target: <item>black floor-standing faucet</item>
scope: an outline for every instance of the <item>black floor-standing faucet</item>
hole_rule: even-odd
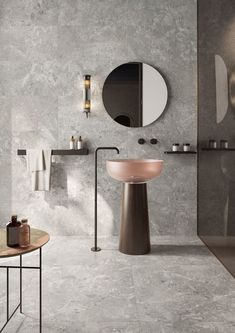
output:
[[[101,248],[97,246],[97,154],[99,150],[116,150],[118,154],[120,153],[118,148],[116,147],[98,147],[95,152],[95,197],[94,214],[94,247],[91,248],[91,251],[96,252],[100,251],[101,249]]]

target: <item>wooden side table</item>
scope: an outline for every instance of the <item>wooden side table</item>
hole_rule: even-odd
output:
[[[49,234],[41,230],[31,228],[31,243],[29,247],[25,248],[16,247],[12,248],[13,247],[7,247],[6,242],[6,229],[0,229],[0,258],[7,258],[16,256],[20,256],[20,266],[6,265],[0,265],[0,268],[6,268],[6,282],[7,292],[6,290],[7,298],[7,302],[6,306],[7,310],[6,322],[0,330],[0,333],[2,332],[10,320],[14,315],[19,308],[21,313],[23,313],[22,304],[22,277],[23,269],[32,269],[39,270],[39,332],[42,333],[42,247],[48,242],[50,238]],[[10,315],[9,307],[9,275],[10,269],[20,269],[20,300],[18,305]],[[24,254],[32,252],[38,250],[39,250],[39,266],[23,266],[22,257]]]

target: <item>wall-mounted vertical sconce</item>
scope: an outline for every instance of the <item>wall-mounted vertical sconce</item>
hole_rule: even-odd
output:
[[[84,75],[84,80],[83,97],[83,112],[85,112],[88,119],[89,115],[91,108],[91,76],[89,75]]]

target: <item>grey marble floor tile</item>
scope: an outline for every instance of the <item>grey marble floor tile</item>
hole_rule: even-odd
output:
[[[192,296],[194,297],[184,296],[179,297],[175,298],[174,295],[171,300],[167,299],[165,301],[162,297],[159,301],[151,302],[145,302],[143,298],[143,303],[137,302],[137,306],[139,317],[141,320],[158,322],[159,321],[165,324],[183,321],[187,322],[191,320],[191,321],[196,322],[223,322],[231,325],[235,323],[233,318],[234,308],[233,304],[235,299],[231,297],[225,297],[222,302],[222,298],[213,301],[213,297],[207,297],[205,296],[200,296]]]
[[[107,261],[132,265],[153,265],[154,267],[163,269],[167,266],[186,265],[203,265],[206,263],[220,266],[217,260],[202,243],[199,239],[195,238],[185,240],[185,238],[175,238],[173,241],[172,237],[153,237],[152,242],[152,250],[150,254],[141,256],[130,256],[123,254],[118,251],[118,245],[119,241],[118,237],[107,238],[101,237],[98,238],[98,244],[103,251],[96,253],[91,252],[90,249],[93,245],[93,238],[71,236],[67,237],[61,236],[52,237],[52,238],[44,249],[44,263],[47,265],[55,264],[56,265],[75,265],[83,263],[92,264],[92,263],[101,265]]]
[[[235,325],[231,324],[227,324],[223,322],[202,322],[194,321],[196,322],[188,321],[178,321],[174,322],[170,322],[166,323],[158,322],[140,322],[140,332],[143,333],[226,333],[234,333]]]
[[[128,333],[205,333],[228,333],[233,332],[234,326],[235,287],[233,278],[202,244],[200,240],[193,238],[154,237],[153,241],[158,243],[156,251],[149,255],[143,256],[127,256],[117,251],[118,243],[117,237],[99,239],[99,245],[103,248],[99,254],[89,251],[93,238],[68,236],[52,237],[52,239],[43,249],[43,309],[44,331],[52,333],[56,332],[107,333],[115,332]],[[37,331],[38,319],[38,275],[36,271],[25,271],[23,275],[23,307],[26,317],[17,315],[9,326],[9,332],[30,332]],[[5,286],[6,282],[5,271],[0,271],[0,321],[5,319]],[[11,271],[11,306],[13,307],[19,296],[18,275]],[[37,252],[24,256],[24,265],[34,265],[38,263]],[[17,259],[12,258],[1,262],[14,264],[18,263]]]
[[[133,266],[133,275],[136,291],[137,299],[141,301],[145,300],[147,302],[153,302],[160,299],[166,301],[171,300],[173,296],[175,300],[180,299],[185,296],[191,297],[198,296],[202,296],[205,300],[209,297],[214,297],[222,295],[226,295],[230,292],[235,292],[235,285],[232,277],[220,264],[216,265],[180,265],[178,264],[174,266],[165,264],[165,267],[151,267],[151,270],[142,269],[146,266],[139,265]]]
[[[86,265],[68,266],[64,267],[60,266],[56,266],[53,268],[48,268],[44,270],[44,308],[45,320],[54,316],[58,321],[63,314],[70,318],[77,318],[78,321],[102,321],[137,320],[134,288],[132,280],[131,269],[127,266],[119,266],[114,263],[107,263],[104,265]],[[26,272],[24,275],[24,283],[23,288],[24,292],[25,312],[30,313],[34,316],[38,315],[35,306],[35,300],[38,296],[38,277],[32,272]]]
[[[140,326],[139,322],[117,322],[113,321],[107,322],[97,322],[93,321],[87,322],[80,322],[75,319],[67,319],[65,315],[60,321],[57,321],[52,318],[44,323],[43,332],[48,333],[113,333],[111,332],[120,333],[141,333]],[[30,333],[38,331],[38,322],[31,317],[27,316],[26,317],[18,315],[15,319],[15,321],[10,323],[9,327],[8,325],[9,332],[19,332]]]

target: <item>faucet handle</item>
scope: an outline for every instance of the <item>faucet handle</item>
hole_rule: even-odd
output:
[[[158,143],[158,140],[155,138],[151,138],[150,141],[150,143],[154,145]]]
[[[144,140],[146,139],[140,138],[138,139],[138,143],[142,145],[145,144],[146,141]]]

